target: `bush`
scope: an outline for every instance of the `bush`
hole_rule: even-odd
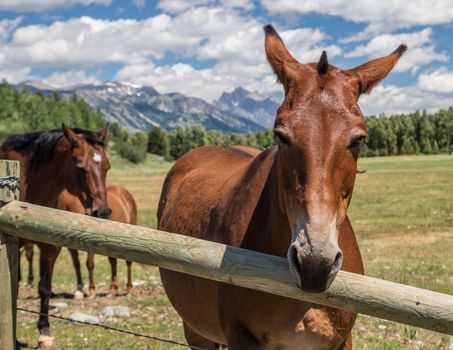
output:
[[[115,144],[115,149],[121,157],[126,159],[134,163],[138,163],[143,162],[146,158],[146,151],[135,146],[127,142],[122,142],[120,141]]]

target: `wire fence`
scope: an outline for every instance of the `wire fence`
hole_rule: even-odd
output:
[[[131,335],[136,337],[140,337],[174,345],[182,347],[189,348],[195,350],[208,350],[205,348],[199,347],[179,342],[169,339],[165,339],[158,337],[131,331],[110,326],[102,324],[98,324],[86,322],[60,316],[42,313],[38,311],[31,310],[20,307],[17,307],[17,310],[42,316],[45,316],[56,319],[84,325],[94,327],[126,334]]]

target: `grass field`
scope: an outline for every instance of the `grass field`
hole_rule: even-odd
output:
[[[352,203],[349,214],[357,235],[368,275],[446,293],[453,294],[453,156],[449,155],[360,159],[359,167],[367,172],[358,175]],[[105,297],[109,287],[110,268],[106,257],[97,256],[95,274],[99,296],[94,300],[72,300],[71,295],[75,287],[75,278],[68,252],[64,249],[57,262],[52,288],[58,296],[51,302],[62,301],[68,304],[67,308],[51,310],[53,315],[68,316],[75,310],[97,316],[106,305],[124,305],[130,307],[131,317],[127,319],[116,318],[102,319],[103,324],[184,342],[182,330],[178,317],[169,304],[161,285],[156,268],[134,265],[132,278],[146,281],[143,286],[135,288],[132,296]],[[365,316],[359,316],[354,328],[354,349],[426,349],[453,350],[453,337],[447,336]],[[162,183],[170,164],[155,160],[148,160],[145,165],[134,166],[115,159],[109,175],[109,183],[122,184],[134,194],[139,206],[139,226],[156,227],[155,213]],[[57,349],[184,349],[177,346],[57,320],[50,320]],[[35,348],[37,340],[36,315],[18,312],[18,339],[29,348]],[[28,290],[21,286],[18,306],[36,310],[40,307],[36,288]],[[119,263],[120,292],[124,292],[125,264]],[[25,273],[25,261],[22,257],[22,266]],[[35,271],[37,272],[37,258],[35,258]],[[84,268],[84,281],[88,279]]]

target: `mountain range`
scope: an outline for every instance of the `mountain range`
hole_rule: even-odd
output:
[[[272,126],[276,111],[281,100],[281,95],[263,95],[256,92],[251,92],[240,87],[230,93],[224,92],[220,98],[211,104],[199,98],[189,97],[179,93],[171,93],[161,94],[152,87],[148,86],[142,87],[120,82],[107,82],[99,85],[83,84],[60,88],[54,87],[43,82],[34,80],[24,82],[14,87],[19,88],[25,86],[32,92],[40,92],[47,96],[57,93],[65,98],[75,95],[83,99],[92,107],[101,111],[110,123],[116,122],[120,125],[134,131],[141,130],[145,131],[155,127],[171,130],[183,124],[201,124],[208,130],[215,129],[224,132],[241,132],[258,131]]]

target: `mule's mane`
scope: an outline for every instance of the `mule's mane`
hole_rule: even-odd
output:
[[[50,158],[57,143],[64,135],[63,130],[59,129],[47,131],[30,132],[23,134],[13,135],[9,136],[5,142],[1,146],[2,151],[14,150],[20,153],[30,155],[29,160],[28,169],[30,170],[34,168],[39,164],[47,162]],[[104,142],[99,137],[97,133],[92,131],[76,128],[71,129],[90,144],[93,145],[100,145],[104,148]]]

